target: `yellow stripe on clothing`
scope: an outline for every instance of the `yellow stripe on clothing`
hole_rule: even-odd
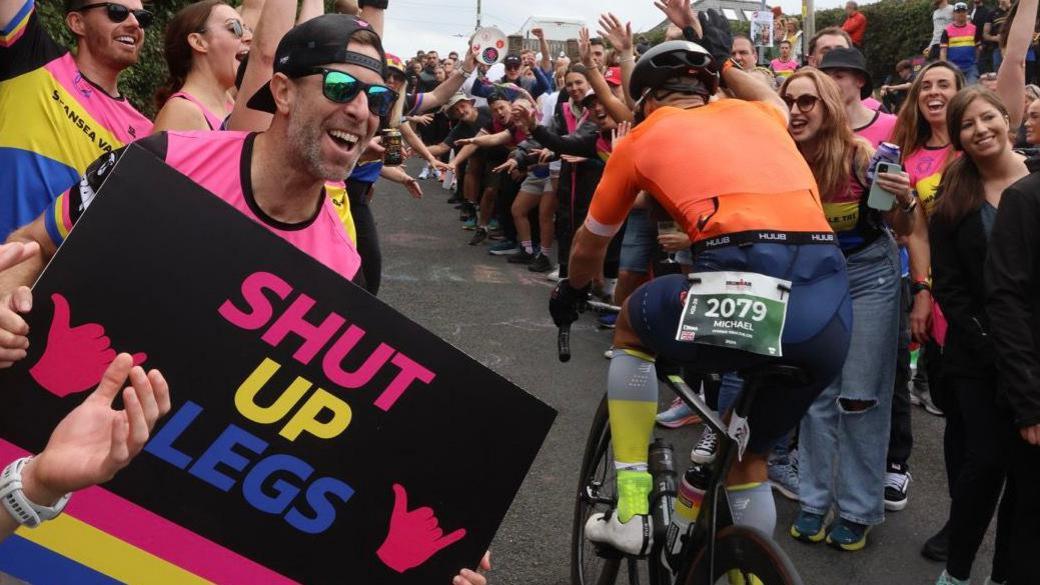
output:
[[[36,544],[51,550],[83,565],[125,583],[175,583],[179,585],[207,584],[211,582],[121,540],[73,517],[64,514],[34,529],[19,529],[18,535]]]
[[[624,348],[618,350],[630,356],[632,356],[652,363],[655,362],[655,357],[652,355],[638,350],[630,349],[622,349]]]
[[[77,169],[85,170],[87,166],[103,154],[124,145],[97,120],[88,113],[87,109],[54,78],[46,68],[42,67],[33,71],[0,83],[0,109],[4,114],[0,119],[0,147],[14,148],[29,151]],[[54,125],[50,128],[26,132],[22,125],[31,120]],[[49,115],[44,116],[40,113],[50,110]]]
[[[648,446],[652,435],[657,409],[657,401],[608,400],[608,407],[613,449],[615,461],[626,463],[646,462]]]

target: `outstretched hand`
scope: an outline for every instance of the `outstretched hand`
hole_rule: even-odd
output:
[[[39,505],[51,505],[65,494],[108,481],[143,449],[157,420],[169,412],[171,405],[168,385],[160,372],[154,369],[146,373],[142,368],[133,365],[133,356],[122,352],[109,366],[96,390],[58,424],[43,451],[31,460],[23,471],[24,490],[28,498]],[[112,403],[121,390],[125,410],[113,410]],[[122,388],[129,376],[131,387]]]
[[[690,0],[656,0],[654,3],[657,8],[660,9],[673,24],[681,29],[690,26],[697,28],[697,21],[693,13]]]
[[[604,38],[617,50],[625,54],[631,53],[633,46],[633,36],[630,21],[623,25],[617,17],[611,13],[605,13],[600,16],[598,23],[599,27],[598,31],[598,35]]]
[[[699,37],[697,42],[702,46],[713,56],[717,65],[721,67],[722,63],[730,58],[732,47],[732,35],[729,21],[719,12],[713,9],[697,13],[697,20],[700,30],[695,29]]]
[[[582,27],[579,32],[579,52],[582,64],[587,68],[593,68],[594,66],[592,55],[590,37],[588,29],[586,27]]]
[[[632,123],[628,121],[621,121],[615,129],[611,130],[611,143],[612,149],[616,148],[619,140],[628,135],[632,127]]]

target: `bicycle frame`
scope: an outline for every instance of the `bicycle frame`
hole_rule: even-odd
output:
[[[718,435],[720,441],[719,450],[714,462],[710,466],[710,478],[697,520],[682,538],[686,539],[677,558],[679,569],[672,574],[676,579],[654,585],[669,585],[673,583],[684,583],[697,550],[706,548],[709,560],[710,574],[714,574],[715,562],[715,535],[720,527],[725,527],[733,523],[725,490],[725,480],[736,456],[737,444],[730,434],[729,427],[677,373],[661,377],[663,382],[673,390],[680,399],[701,416],[702,420]],[[757,384],[747,383],[733,409],[732,420],[745,420],[757,389]]]

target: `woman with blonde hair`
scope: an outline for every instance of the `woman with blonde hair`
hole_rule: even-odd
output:
[[[809,543],[826,542],[840,550],[853,551],[865,547],[868,529],[884,520],[884,482],[895,371],[900,303],[900,260],[889,226],[899,235],[909,234],[915,221],[917,204],[906,173],[876,173],[874,181],[892,196],[891,210],[880,211],[867,205],[871,182],[867,176],[873,150],[869,142],[855,135],[848,124],[841,91],[832,79],[815,68],[800,69],[785,81],[779,93],[791,109],[789,131],[816,178],[824,211],[846,258],[853,315],[851,342],[848,357],[838,378],[817,397],[801,422],[799,450],[799,495],[801,511],[790,530],[791,536]],[[827,530],[823,521],[832,506],[837,508],[837,517]]]

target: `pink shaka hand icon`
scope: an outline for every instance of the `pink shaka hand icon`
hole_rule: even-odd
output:
[[[46,390],[60,397],[89,390],[98,385],[108,365],[112,363],[117,354],[110,346],[110,341],[101,325],[91,322],[72,328],[69,302],[59,293],[54,293],[51,297],[55,307],[46,345],[42,358],[29,370],[32,377]],[[140,365],[148,357],[143,353],[133,354],[133,365]]]
[[[389,533],[376,553],[385,565],[399,573],[409,570],[422,564],[439,551],[462,539],[466,533],[466,529],[459,529],[445,536],[438,526],[438,522],[433,510],[427,506],[408,511],[407,506],[407,494],[404,487],[399,484],[393,484],[395,500],[391,517]]]

